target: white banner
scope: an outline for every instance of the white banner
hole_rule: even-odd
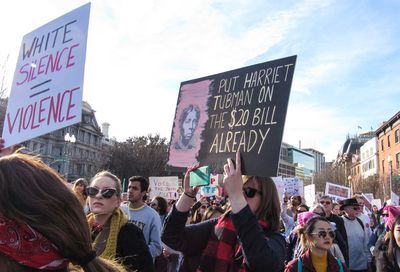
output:
[[[87,37],[90,8],[90,2],[40,27],[24,36],[22,42],[9,98],[2,136],[5,140],[6,147],[13,145],[67,126],[72,125],[81,121],[83,84]]]
[[[178,189],[179,185],[178,184],[178,177],[176,176],[170,176],[168,177],[149,177],[150,187],[150,198],[152,199],[157,196],[159,196],[163,197],[168,200],[171,199],[177,199],[179,198]]]

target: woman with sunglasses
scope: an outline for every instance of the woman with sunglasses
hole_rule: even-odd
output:
[[[93,177],[87,190],[89,207],[91,212],[87,217],[92,236],[93,245],[97,255],[107,259],[116,259],[121,261],[124,266],[133,271],[154,271],[153,262],[149,250],[142,232],[139,228],[132,223],[128,223],[128,219],[119,207],[121,202],[121,183],[118,177],[107,171],[103,171],[98,173]]]
[[[300,232],[302,247],[306,249],[305,253],[298,257],[293,259],[286,267],[285,272],[298,272],[302,271],[309,272],[344,272],[348,270],[344,264],[330,253],[330,249],[332,245],[335,234],[329,221],[325,217],[316,216],[309,219],[305,225],[304,229]]]
[[[285,249],[285,239],[278,233],[280,209],[279,199],[275,185],[271,178],[251,177],[242,177],[240,169],[241,165],[239,151],[236,155],[236,168],[230,158],[224,166],[224,179],[223,184],[224,190],[229,198],[231,209],[221,217],[202,222],[202,223],[185,226],[186,218],[197,192],[198,188],[189,186],[189,173],[197,167],[189,168],[184,178],[184,193],[180,198],[167,217],[164,226],[162,237],[163,242],[172,248],[181,251],[185,257],[181,271],[217,271],[221,272],[234,271],[279,271],[284,267]]]

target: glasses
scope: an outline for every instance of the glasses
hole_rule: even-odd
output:
[[[334,239],[335,237],[335,232],[333,231],[328,231],[330,232],[324,231],[320,231],[317,233],[312,233],[310,234],[317,235],[318,235],[319,238],[324,238],[324,240],[327,236],[328,234],[330,238]]]
[[[111,198],[115,193],[116,195],[116,189],[111,188],[101,189],[101,190],[95,187],[88,187],[87,190],[87,194],[91,197],[95,197],[100,191],[101,196],[107,199]]]
[[[361,207],[359,206],[353,206],[352,209],[356,211],[361,210]]]
[[[150,206],[152,207],[156,207],[158,205],[155,203],[151,203]]]
[[[388,217],[390,215],[386,214],[383,214],[380,216],[384,217]]]
[[[320,201],[320,204],[325,205],[323,204],[329,205],[332,203],[329,201]]]
[[[256,189],[254,188],[249,187],[245,187],[244,189],[243,187],[243,191],[246,196],[246,197],[251,198],[253,198],[256,194],[257,193],[261,195],[262,195],[262,193]]]

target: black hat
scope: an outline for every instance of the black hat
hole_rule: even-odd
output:
[[[341,205],[340,210],[342,210],[347,206],[360,206],[362,205],[358,204],[357,200],[354,198],[348,198],[350,199],[346,199],[340,202]]]

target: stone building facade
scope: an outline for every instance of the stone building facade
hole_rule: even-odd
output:
[[[35,154],[39,155],[43,161],[65,177],[68,181],[72,181],[78,178],[83,177],[89,179],[95,175],[102,167],[107,159],[107,154],[103,150],[104,136],[98,124],[95,116],[95,112],[87,102],[83,102],[82,107],[82,118],[81,122],[66,128],[60,129],[24,142],[23,144],[26,153]],[[65,136],[68,132],[70,136],[74,135],[76,142],[69,142],[65,141]]]

